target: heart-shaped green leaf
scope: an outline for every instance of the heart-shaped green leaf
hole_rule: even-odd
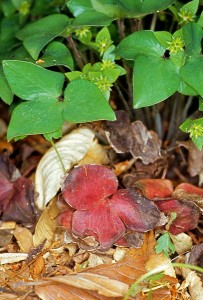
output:
[[[98,120],[115,120],[115,115],[103,94],[95,84],[87,80],[78,79],[69,83],[65,91],[64,96],[65,96],[64,101],[64,116],[65,120],[72,122],[86,122]]]
[[[62,91],[62,87],[64,82],[64,78],[63,74],[47,70],[41,67],[29,62],[10,60],[6,60],[2,62],[5,75],[13,93],[24,100],[33,100],[41,98],[41,97],[56,98],[60,96]]]
[[[60,102],[55,99],[51,99],[45,98],[35,101],[27,101],[20,104],[14,109],[9,126],[7,136],[8,140],[11,140],[12,138],[16,138],[33,134],[38,134],[49,133],[60,129],[63,123],[62,111],[63,109],[63,102]]]
[[[134,69],[134,107],[139,108],[152,105],[160,102],[164,100],[171,95],[178,89],[180,80],[179,79],[177,68],[173,62],[168,59],[159,58],[153,57],[148,57],[140,56],[135,60]]]
[[[40,52],[46,44],[47,44],[57,36],[62,33],[62,32],[66,27],[68,25],[69,19],[66,15],[60,14],[54,14],[45,17],[26,26],[20,31],[16,34],[17,38],[18,38],[23,41],[24,46],[26,49],[34,59],[38,58]]]

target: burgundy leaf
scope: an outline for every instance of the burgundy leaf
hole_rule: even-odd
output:
[[[71,171],[65,179],[62,189],[62,194],[64,199],[68,204],[76,209],[83,210],[92,208],[95,205],[97,205],[97,201],[104,199],[109,196],[116,192],[118,185],[117,179],[114,173],[106,167],[99,165],[86,165],[74,168],[72,172]]]
[[[125,189],[119,189],[113,196],[109,202],[110,207],[111,206],[113,213],[117,215],[124,223],[130,230],[134,230],[138,232],[145,232],[150,230],[155,227],[160,219],[160,213],[154,203],[148,200],[143,196],[133,190],[128,189],[124,190]]]
[[[171,197],[173,190],[173,186],[171,181],[166,179],[141,179],[137,181],[136,181],[134,185],[135,188],[141,190],[145,197],[151,200],[159,199],[162,198],[166,198]]]
[[[200,188],[188,183],[182,183],[178,185],[172,195],[174,197],[177,199],[188,201],[192,201],[194,203],[203,211],[203,188]]]
[[[88,236],[94,236],[96,240],[100,241],[100,249],[103,250],[110,248],[119,238],[125,234],[125,227],[123,223],[111,210],[108,203],[108,198],[99,203],[97,206],[85,211],[77,211],[73,213],[72,229],[72,233],[81,237]]]
[[[169,232],[170,232],[175,235],[193,229],[197,227],[200,215],[200,211],[196,205],[189,201],[188,202],[184,201],[180,201],[175,199],[172,199],[168,200],[160,200],[156,201],[157,207],[158,205],[159,210],[167,214],[172,213],[176,213],[177,215],[175,219],[172,223],[169,228]]]
[[[20,223],[28,225],[33,224],[36,218],[34,202],[34,187],[31,181],[25,177],[21,176],[19,171],[11,161],[9,160],[8,155],[4,154],[0,156],[0,212],[2,220],[11,220]]]
[[[105,167],[100,165],[86,165],[75,168],[66,176],[62,191],[62,196],[59,200],[62,211],[59,217],[59,223],[66,228],[71,235],[83,239],[92,235],[100,244],[100,249],[104,250],[109,248],[126,233],[127,229],[134,230],[140,232],[144,232],[154,228],[160,219],[160,213],[155,204],[133,190],[120,190],[116,191],[118,183],[116,177],[112,171]],[[63,207],[66,201],[67,208]]]

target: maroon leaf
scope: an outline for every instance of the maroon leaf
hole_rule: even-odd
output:
[[[169,232],[170,232],[175,235],[193,229],[197,227],[200,215],[200,211],[196,205],[189,201],[188,202],[184,201],[180,201],[175,199],[172,199],[168,200],[160,200],[156,201],[157,207],[158,205],[159,210],[167,214],[172,213],[176,213],[177,215],[175,219],[172,223],[169,228]]]
[[[177,199],[188,201],[192,201],[194,203],[202,210],[203,210],[203,188],[200,188],[188,183],[182,183],[178,185],[172,195],[174,197]]]
[[[80,167],[76,167],[66,178],[63,184],[62,190],[62,194],[64,199],[68,204],[76,209],[84,210],[92,208],[93,205],[96,205],[99,200],[107,197],[111,195],[116,192],[118,185],[117,179],[114,173],[106,167],[99,165],[85,165]]]
[[[141,179],[137,181],[136,181],[134,185],[134,186],[136,189],[140,189],[147,199],[153,200],[163,198],[167,198],[171,196],[173,191],[173,186],[171,181],[166,179]]]
[[[81,238],[92,236],[100,243],[100,249],[104,250],[109,248],[126,233],[127,229],[144,232],[154,228],[160,219],[160,213],[154,203],[132,190],[120,190],[116,191],[118,185],[116,177],[112,171],[105,167],[100,165],[85,165],[73,169],[65,179],[62,190],[63,199],[59,198],[62,205],[62,211],[59,218],[59,223],[67,229],[71,235]],[[68,204],[64,211],[64,201]]]
[[[154,203],[148,200],[143,196],[133,190],[127,189],[129,190],[119,189],[113,196],[109,202],[110,207],[111,206],[113,213],[117,215],[124,223],[130,230],[134,230],[138,232],[145,232],[150,230],[155,227],[160,219],[160,213]]]
[[[33,224],[36,217],[34,203],[34,187],[32,183],[29,179],[23,177],[13,163],[9,160],[8,155],[4,154],[0,156],[0,214],[2,220],[12,220],[24,224]]]

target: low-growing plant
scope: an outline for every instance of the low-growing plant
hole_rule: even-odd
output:
[[[160,123],[160,107],[156,104],[171,97],[170,104],[171,125],[167,138],[173,133],[173,122],[177,115],[181,113],[178,120],[181,130],[188,133],[193,141],[200,150],[203,145],[203,118],[188,117],[188,108],[196,110],[195,99],[199,99],[199,111],[203,111],[203,61],[202,50],[203,24],[202,1],[194,0],[185,4],[181,1],[167,0],[148,0],[144,1],[136,0],[54,0],[2,0],[0,4],[1,22],[0,45],[0,57],[2,61],[2,66],[0,70],[0,98],[10,106],[11,118],[8,129],[7,138],[17,140],[31,134],[42,134],[49,140],[60,137],[64,121],[81,123],[99,120],[115,120],[114,108],[123,108],[128,111],[132,119],[136,118],[141,107],[149,118],[152,113],[160,136],[165,125]],[[150,112],[148,106],[153,106]]]

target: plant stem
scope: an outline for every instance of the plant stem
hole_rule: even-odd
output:
[[[123,19],[119,19],[117,22],[119,31],[119,35],[120,39],[121,40],[125,38],[125,32],[124,28],[125,30],[124,20]]]
[[[151,23],[150,30],[154,31],[156,26],[157,16],[156,12],[155,14],[154,12]]]
[[[136,296],[136,294],[140,291],[139,288],[139,284],[145,280],[151,277],[152,275],[163,272],[166,268],[172,265],[173,267],[186,268],[203,273],[203,268],[193,265],[181,263],[172,263],[170,264],[165,264],[154,269],[146,273],[140,277],[132,284],[125,297],[124,296],[124,300],[128,300],[128,299],[131,295]]]
[[[122,101],[125,108],[127,112],[128,112],[131,119],[132,121],[133,116],[132,112],[122,92],[120,88],[116,82],[114,85],[118,93],[121,100]]]
[[[82,70],[84,65],[81,57],[78,51],[74,41],[73,42],[72,36],[68,36],[68,38],[67,38],[70,45],[73,51],[75,58],[76,61],[81,70]]]
[[[64,165],[61,157],[56,146],[53,141],[54,140],[50,140],[50,142],[56,153],[61,164],[63,172],[64,172],[64,175],[66,173],[66,169]]]

